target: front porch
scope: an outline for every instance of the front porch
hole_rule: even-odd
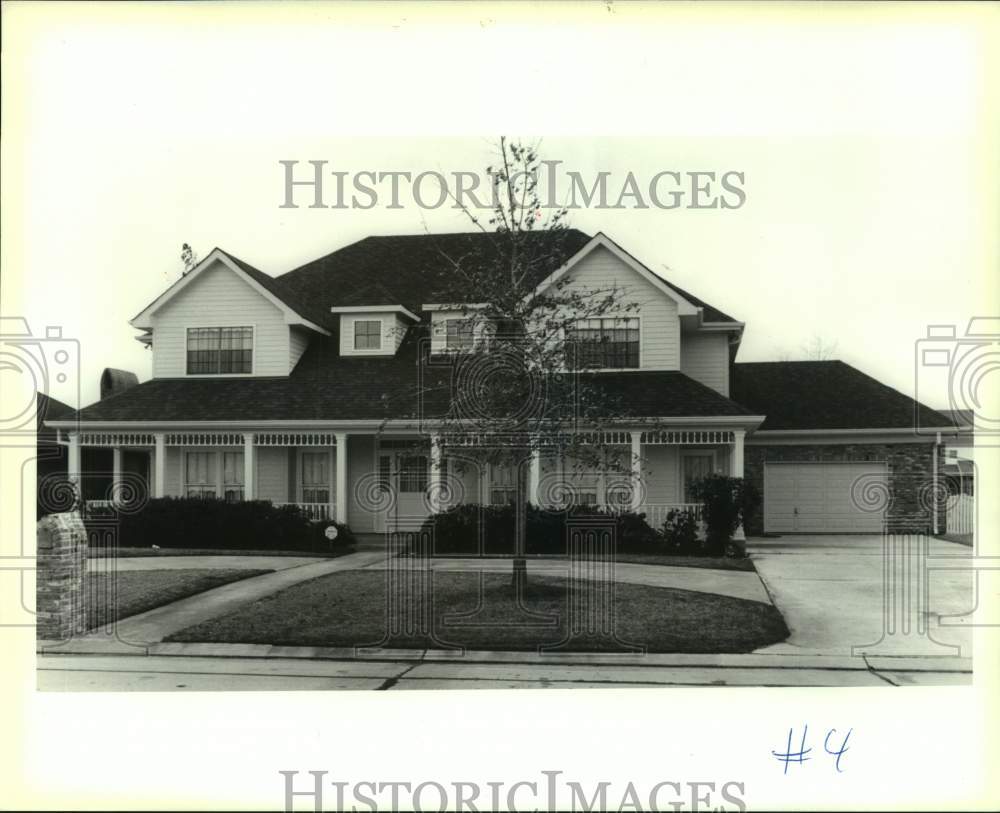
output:
[[[377,533],[418,526],[431,514],[462,503],[507,504],[516,490],[513,467],[480,464],[474,452],[475,438],[445,438],[412,432],[308,431],[290,429],[286,431],[82,432],[69,434],[69,477],[80,482],[81,447],[111,448],[113,461],[112,484],[106,501],[87,501],[90,508],[141,499],[143,491],[153,497],[198,497],[230,500],[267,500],[277,505],[296,504],[315,520],[335,520],[350,525],[356,533]],[[661,528],[670,510],[689,510],[700,519],[701,506],[690,495],[691,482],[713,471],[742,477],[744,428],[679,427],[669,429],[616,431],[601,441],[618,464],[581,466],[539,447],[526,462],[529,501],[544,508],[586,503],[615,511],[631,510],[644,513],[651,527]],[[147,458],[145,482],[135,482],[135,473],[122,468],[126,453],[133,460],[138,452]]]

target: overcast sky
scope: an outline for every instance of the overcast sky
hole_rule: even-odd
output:
[[[606,170],[616,193],[630,170],[642,184],[660,171],[742,171],[747,202],[735,210],[578,210],[571,223],[588,232],[604,231],[652,269],[747,324],[739,361],[804,357],[803,347],[819,336],[839,357],[904,392],[914,392],[914,343],[932,323],[965,324],[971,316],[997,314],[996,105],[985,92],[986,52],[974,12],[911,8],[905,17],[852,6],[776,14],[719,8],[587,8],[571,19],[530,7],[503,8],[489,17],[452,6],[448,22],[405,8],[203,7],[195,13],[170,4],[110,8],[59,5],[4,7],[4,91],[3,314],[26,316],[36,334],[55,324],[81,343],[81,402],[95,401],[102,368],[120,366],[148,379],[152,363],[127,322],[181,273],[181,243],[189,242],[203,257],[216,245],[274,275],[371,234],[467,230],[465,217],[452,209],[420,210],[405,195],[402,209],[341,210],[283,209],[283,160],[327,160],[329,171],[483,171],[499,133],[541,140],[541,154],[588,178]],[[50,383],[51,394],[74,403],[73,383]],[[938,386],[925,397],[934,406],[946,406],[946,392]]]

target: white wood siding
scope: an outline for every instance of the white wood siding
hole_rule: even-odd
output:
[[[628,313],[610,313],[606,316],[638,316],[640,320],[640,365],[642,369],[680,370],[681,355],[680,323],[675,302],[603,247],[597,247],[570,271],[566,290],[574,289],[607,293],[612,288],[616,288],[618,297],[623,305],[632,304],[639,306]]]
[[[202,327],[246,325],[254,327],[253,376],[283,376],[289,373],[289,329],[280,310],[264,298],[223,264],[218,262],[199,273],[198,277],[158,310],[152,317],[153,333],[153,378],[186,376],[186,330],[190,327]]]
[[[375,450],[376,436],[357,436],[347,437],[348,455],[348,485],[347,489],[348,501],[348,523],[354,532],[372,532],[376,530],[375,522],[376,516],[359,498],[366,486],[373,487],[374,483],[370,480],[361,481],[377,473]]]
[[[345,314],[340,314],[340,356],[389,356],[394,355],[402,341],[409,323],[395,313],[380,311],[373,311]],[[381,335],[382,335],[381,348],[377,350],[355,350],[354,345],[354,326],[356,321],[380,321],[382,326]]]
[[[308,346],[310,335],[308,331],[302,328],[296,327],[290,328],[289,341],[290,348],[289,361],[289,371],[293,370],[296,365]]]
[[[274,502],[295,501],[296,497],[288,493],[288,455],[286,447],[272,447],[268,446],[256,448],[256,499],[267,500]]]
[[[641,480],[644,487],[644,503],[653,504],[680,502],[679,469],[678,446],[643,446],[642,451],[643,458]]]
[[[729,393],[729,366],[728,333],[707,333],[685,332],[681,338],[681,372],[728,397]]]

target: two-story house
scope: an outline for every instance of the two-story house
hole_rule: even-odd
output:
[[[192,496],[302,504],[314,516],[347,522],[358,533],[386,531],[456,501],[500,503],[509,497],[512,474],[498,466],[448,468],[449,450],[418,410],[418,354],[429,338],[432,351],[464,352],[475,346],[477,337],[453,308],[433,299],[428,279],[440,277],[447,254],[468,256],[481,233],[369,237],[274,278],[217,248],[131,320],[152,350],[152,379],[53,422],[68,444],[70,477],[80,477],[81,446],[111,447],[117,478],[125,452],[146,454],[152,496]],[[582,320],[579,329],[595,349],[593,376],[623,403],[613,440],[633,462],[631,475],[640,483],[625,499],[657,526],[671,507],[691,504],[690,483],[711,470],[749,477],[764,494],[764,507],[751,532],[855,532],[880,530],[885,513],[934,519],[935,506],[923,494],[935,479],[936,436],[914,433],[915,421],[949,431],[948,420],[842,362],[735,363],[745,324],[663,279],[602,233],[592,237],[574,230],[565,238],[558,268],[534,282],[584,286],[612,282],[637,305],[627,316]],[[594,504],[616,503],[606,471],[568,472],[564,462],[537,452],[530,463],[530,496],[535,503],[546,504],[553,479],[572,477],[575,499]],[[442,491],[444,477],[457,481]]]

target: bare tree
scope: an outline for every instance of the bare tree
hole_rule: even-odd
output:
[[[579,234],[568,229],[566,208],[546,210],[537,191],[540,162],[537,148],[501,138],[497,146],[498,165],[489,167],[495,191],[491,210],[485,220],[456,200],[480,235],[456,251],[454,242],[440,248],[444,271],[436,281],[430,300],[459,315],[464,353],[424,354],[420,395],[425,426],[446,445],[461,446],[463,455],[479,466],[508,466],[514,471],[515,541],[513,584],[521,591],[526,583],[526,531],[530,461],[535,454],[561,458],[576,472],[601,470],[619,474],[624,490],[639,486],[628,479],[632,461],[613,435],[624,407],[598,374],[587,370],[608,365],[599,362],[608,345],[600,330],[581,329],[581,321],[611,314],[620,319],[637,308],[617,286],[580,286],[567,274],[543,287],[539,285],[568,260],[570,238],[579,249]],[[569,505],[576,501],[571,480],[548,489],[550,500]]]
[[[806,360],[817,361],[822,361],[834,359],[837,351],[837,341],[828,342],[820,336],[814,334],[809,342],[801,346],[801,348]]]

